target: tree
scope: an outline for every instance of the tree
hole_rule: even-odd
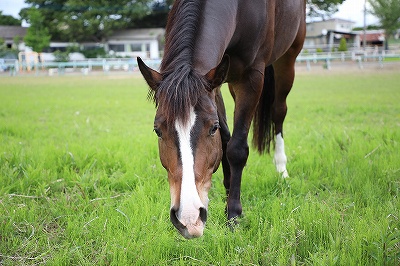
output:
[[[371,7],[370,13],[376,16],[380,21],[381,26],[385,31],[385,49],[388,50],[388,39],[395,34],[398,28],[400,28],[400,0],[368,0]]]
[[[65,41],[74,41],[78,42],[85,41],[102,42],[117,29],[125,28],[136,18],[142,17],[150,12],[150,4],[151,0],[55,0],[26,0],[25,2],[32,5],[43,17],[48,29],[54,40]],[[20,12],[20,16],[29,23],[31,19],[25,8]]]
[[[21,20],[17,19],[12,16],[8,15],[3,15],[1,9],[0,12],[0,25],[15,26],[20,26],[21,24]]]
[[[4,39],[0,37],[0,51],[4,50],[5,48],[6,50],[5,41]]]
[[[173,1],[174,0],[160,0],[162,1],[157,1],[152,4],[151,7],[151,12],[148,14],[146,16],[134,19],[130,24],[129,27],[134,28],[160,28],[158,27],[164,28],[166,27],[168,14],[172,5]]]
[[[49,46],[51,37],[44,21],[44,18],[38,10],[34,8],[32,8],[26,11],[30,18],[30,22],[31,26],[27,30],[27,32],[24,38],[26,45],[31,47],[35,52],[42,52],[43,49]]]
[[[1,9],[0,11],[0,25],[15,26],[20,26],[21,24],[21,20],[18,19],[13,17],[14,16],[7,15],[3,15]]]
[[[307,0],[308,14],[311,17],[320,17],[325,20],[326,18],[331,16],[338,11],[338,6],[344,2],[346,0]]]
[[[17,19],[12,16],[7,15],[3,15],[3,11],[0,10],[0,25],[13,26],[20,26],[21,24],[21,20],[19,19]]]

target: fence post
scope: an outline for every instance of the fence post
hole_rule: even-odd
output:
[[[358,56],[357,58],[359,69],[363,69],[362,60],[361,56]]]
[[[383,58],[384,60],[383,56],[379,56],[378,59],[380,69],[381,68],[383,68]]]
[[[19,62],[16,58],[14,65],[14,68],[12,74],[14,77],[19,71]]]
[[[328,71],[329,70],[331,69],[330,62],[330,58],[326,58],[326,62],[325,67]]]

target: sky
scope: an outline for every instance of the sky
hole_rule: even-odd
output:
[[[344,19],[351,20],[355,22],[355,26],[363,26],[363,12],[364,4],[365,0],[345,0],[345,2],[339,7],[339,11],[332,17]],[[24,0],[0,0],[0,9],[3,15],[11,15],[17,18],[19,18],[18,14],[21,9],[27,6],[24,2]],[[369,14],[367,16],[367,25],[377,23],[378,21],[376,18]]]
[[[365,0],[345,0],[343,4],[339,7],[339,11],[333,15],[333,17],[338,18],[350,20],[356,22],[355,26],[363,26],[364,24],[364,6]],[[372,15],[367,13],[366,19],[366,23],[367,25],[376,24],[379,22],[377,18]],[[368,6],[367,4],[367,8],[368,10]]]

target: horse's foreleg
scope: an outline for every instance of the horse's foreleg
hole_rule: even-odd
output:
[[[240,199],[241,182],[243,169],[246,164],[249,153],[249,148],[247,140],[250,126],[258,101],[260,97],[263,83],[263,76],[257,71],[250,71],[246,79],[242,79],[241,83],[236,83],[230,84],[230,89],[235,99],[234,126],[232,136],[228,143],[226,152],[230,167],[230,172],[229,193],[227,203],[227,216],[228,220],[234,219],[242,214],[242,207]]]
[[[220,131],[222,146],[223,154],[222,159],[222,163],[224,178],[224,184],[226,191],[226,195],[228,196],[229,194],[230,180],[231,173],[230,175],[230,168],[226,153],[227,145],[231,137],[228,125],[227,123],[226,114],[224,103],[221,93],[220,88],[216,88],[216,102],[217,108],[220,127]]]

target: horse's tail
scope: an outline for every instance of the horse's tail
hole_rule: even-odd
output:
[[[272,120],[272,106],[274,101],[275,95],[275,89],[274,70],[272,65],[265,68],[264,79],[264,83],[262,92],[253,120],[253,145],[257,148],[259,153],[261,154],[266,151],[269,153],[270,151],[270,144],[274,139],[274,128]]]

